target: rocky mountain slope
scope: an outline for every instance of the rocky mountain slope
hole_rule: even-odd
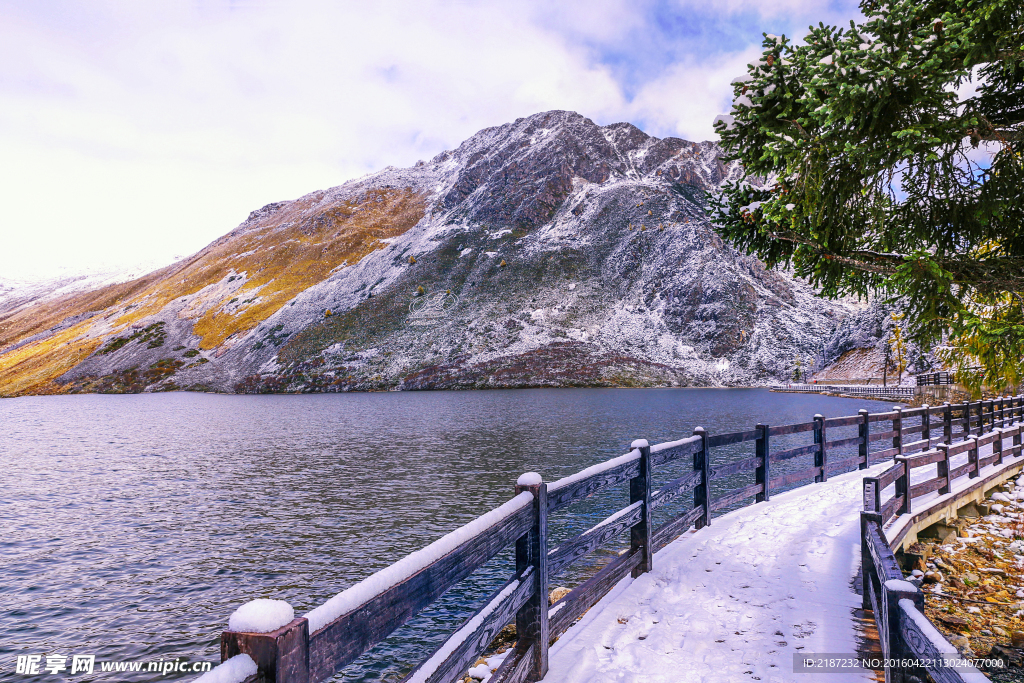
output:
[[[602,127],[574,112],[552,111],[480,131],[457,148],[407,169],[390,168],[331,189],[260,208],[237,228],[192,257],[132,281],[43,299],[29,306],[0,306],[0,395],[85,391],[151,391],[184,388],[241,392],[564,386],[706,386],[761,383],[790,376],[795,358],[814,357],[852,309],[846,304],[818,300],[808,286],[736,252],[716,236],[706,218],[703,195],[739,171],[722,163],[716,143],[653,138],[626,122]]]

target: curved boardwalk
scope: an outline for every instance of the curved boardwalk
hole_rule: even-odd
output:
[[[855,588],[860,558],[859,512],[862,508],[862,479],[889,466],[888,462],[870,469],[835,476],[826,483],[803,487],[714,519],[710,527],[683,535],[654,556],[654,571],[635,580],[625,579],[552,647],[546,683],[638,683],[708,681],[855,681],[874,680],[871,673],[794,674],[794,653],[857,653],[863,623],[856,616],[862,601]]]

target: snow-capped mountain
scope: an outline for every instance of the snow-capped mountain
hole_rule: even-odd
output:
[[[820,357],[824,341],[851,310],[844,304],[817,299],[810,287],[742,255],[718,238],[707,221],[703,195],[739,171],[722,163],[716,143],[652,138],[627,122],[602,127],[574,112],[552,111],[480,131],[457,148],[405,169],[392,168],[293,200],[267,205],[198,254],[133,281],[51,298],[33,306],[0,313],[0,394],[66,391],[130,391],[198,388],[225,391],[315,391],[539,386],[696,386],[761,383],[790,376],[795,359]]]

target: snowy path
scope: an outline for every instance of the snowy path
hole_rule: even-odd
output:
[[[856,653],[853,612],[862,602],[852,587],[859,563],[859,516],[863,476],[873,476],[888,466],[888,462],[866,470],[836,476],[827,483],[806,486],[715,519],[709,528],[686,534],[654,556],[654,571],[635,580],[625,579],[552,647],[546,683],[619,683],[764,681],[769,682],[857,681],[872,680],[865,673],[793,674],[793,655],[805,653]]]

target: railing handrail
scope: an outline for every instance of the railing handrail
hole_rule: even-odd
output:
[[[514,683],[545,674],[549,641],[567,628],[629,572],[634,576],[651,570],[653,553],[693,526],[699,529],[712,523],[712,512],[742,503],[747,505],[768,500],[773,490],[827,480],[828,476],[855,466],[863,470],[877,461],[931,448],[930,417],[942,413],[948,423],[954,411],[965,412],[968,431],[976,405],[982,425],[988,405],[990,424],[994,424],[994,401],[890,411],[827,419],[820,415],[810,422],[779,426],[760,424],[753,430],[713,436],[698,427],[692,436],[651,446],[644,440],[635,441],[627,453],[546,485],[539,475],[521,476],[513,499],[340,593],[305,615],[268,633],[224,631],[221,638],[222,661],[243,653],[252,656],[262,676],[284,683],[313,683],[329,678],[504,549],[515,544],[517,568],[508,581],[457,629],[453,635],[410,675],[425,683],[447,683],[460,677],[493,636],[514,616],[519,636],[517,647],[490,680],[494,683]],[[629,482],[630,505],[554,549],[547,545],[547,514],[609,487]],[[549,608],[547,604],[549,572],[558,572],[628,529],[631,549]],[[716,466],[711,465],[711,448],[754,440],[756,456]],[[653,470],[692,455],[692,470],[654,491],[651,486]],[[657,529],[652,528],[653,509],[685,494],[692,494],[692,505]],[[754,471],[754,482],[714,498],[709,482],[744,471]],[[814,443],[772,452],[771,438],[810,431]],[[771,471],[781,461],[810,456],[814,465],[778,476]],[[829,441],[829,429],[857,426],[857,437]],[[830,462],[830,450],[857,445],[858,455]],[[893,430],[872,434],[872,425],[891,420]],[[1023,401],[1017,396],[1009,402],[1011,415],[1021,414]],[[892,446],[872,451],[871,444],[891,438]],[[904,444],[904,436],[921,432],[925,438]],[[923,425],[903,425],[907,418],[920,416]],[[908,511],[913,492],[908,488],[904,498]],[[1005,423],[1005,406],[1000,399],[1000,415]]]
[[[874,477],[865,477],[863,484],[864,510],[861,523],[864,608],[874,610],[885,661],[897,662],[913,660],[936,662],[962,658],[924,614],[924,595],[916,585],[904,581],[893,550],[903,539],[902,533],[887,541],[884,527],[898,515],[912,514],[915,500],[937,491],[941,495],[953,493],[953,483],[960,477],[979,478],[987,465],[1002,465],[1005,457],[1014,458],[1007,466],[1019,466],[1024,430],[1024,402],[1020,396],[951,405],[947,403],[937,407],[923,406],[920,410],[921,426],[900,431],[901,446],[894,465]],[[970,683],[988,680],[979,672],[961,660],[956,667],[926,667],[935,680]],[[910,482],[913,469],[935,464],[937,476],[924,481]],[[895,665],[886,669],[886,681],[901,680],[912,671]],[[921,432],[922,439],[912,442],[914,453],[905,451],[912,444],[902,445],[902,434]],[[964,453],[968,455],[966,463],[953,468],[951,459]],[[980,448],[989,444],[993,446],[991,455],[980,457]],[[894,493],[883,501],[883,492],[892,486]],[[932,438],[932,430],[941,428],[942,436]],[[941,423],[932,424],[932,416],[942,418]],[[935,504],[920,514],[931,514]],[[956,494],[970,493],[970,486]],[[955,442],[953,436],[964,437]]]

